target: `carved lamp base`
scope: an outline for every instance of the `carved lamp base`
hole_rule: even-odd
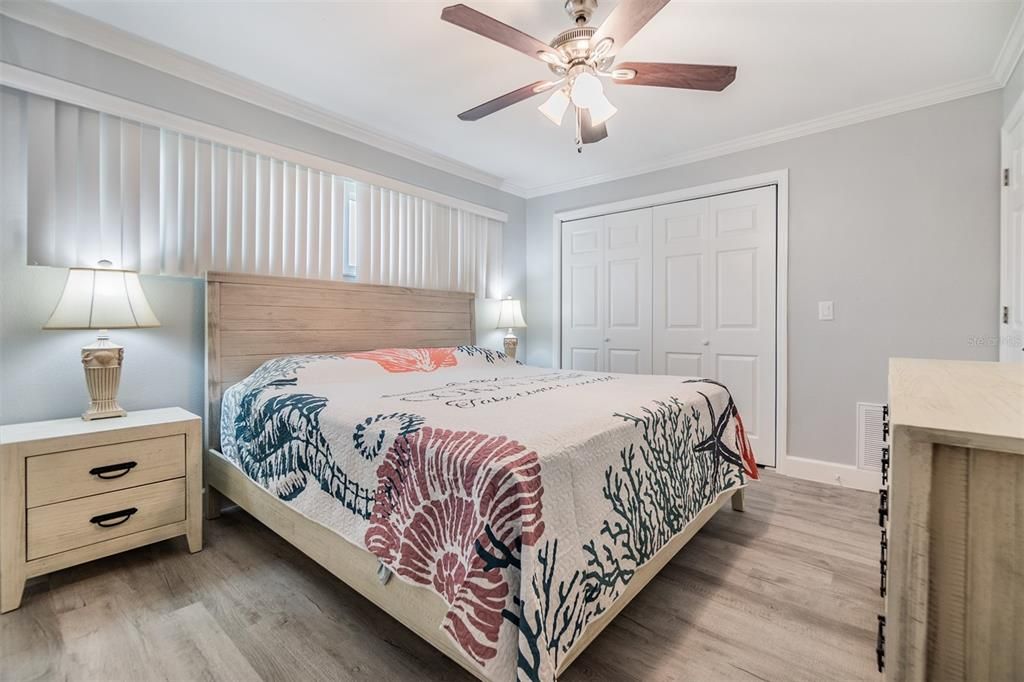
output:
[[[106,331],[101,331],[96,342],[81,349],[81,355],[91,402],[86,412],[81,415],[84,420],[90,420],[126,416],[126,411],[117,403],[117,397],[124,351],[123,347],[110,342]]]
[[[504,353],[510,358],[514,360],[516,359],[516,355],[518,344],[518,338],[509,330],[508,334],[504,338]]]

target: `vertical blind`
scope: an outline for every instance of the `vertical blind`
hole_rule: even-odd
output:
[[[356,243],[355,266],[361,280],[372,283],[403,285],[427,288],[473,291],[495,297],[501,267],[502,223],[488,218],[380,187],[359,183],[355,189]]]
[[[330,279],[350,278],[373,283],[473,291],[482,296],[493,295],[500,279],[502,223],[473,213],[315,169],[5,87],[0,110],[6,135],[18,136],[4,145],[23,143],[27,220],[27,263],[37,265],[90,267],[105,258],[120,267],[150,274],[201,276],[208,270]]]

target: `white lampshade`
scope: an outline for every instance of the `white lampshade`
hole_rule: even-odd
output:
[[[598,98],[603,97],[603,87],[599,79],[589,72],[583,72],[576,76],[572,84],[570,96],[573,104],[582,108],[591,108]]]
[[[542,104],[537,108],[541,113],[555,124],[560,126],[564,117],[565,112],[570,102],[569,98],[563,89],[558,89]]]
[[[617,108],[602,94],[593,100],[589,109],[591,124],[595,126],[599,125],[605,122],[617,113]]]
[[[108,269],[70,268],[62,294],[44,329],[113,329],[155,327],[161,326],[147,300],[136,272]]]
[[[520,301],[515,299],[508,298],[501,301],[501,306],[497,323],[495,328],[515,328],[519,327],[523,328],[527,327],[523,315]]]

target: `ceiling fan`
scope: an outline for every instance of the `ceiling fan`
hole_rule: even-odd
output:
[[[604,95],[603,78],[618,84],[721,91],[735,80],[736,67],[647,62],[624,62],[613,65],[614,55],[667,4],[670,0],[622,0],[600,27],[587,25],[597,5],[597,0],[565,0],[564,7],[575,26],[561,32],[548,44],[460,3],[444,8],[441,15],[442,20],[484,36],[546,63],[556,76],[554,80],[538,81],[504,94],[458,115],[461,120],[474,121],[541,93],[554,91],[538,110],[557,125],[561,125],[570,103],[574,106],[577,150],[582,152],[582,145],[595,143],[607,137],[606,122],[618,111]]]

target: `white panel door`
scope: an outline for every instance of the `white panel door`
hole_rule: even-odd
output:
[[[605,290],[604,275],[605,271],[604,254],[604,217],[586,219],[562,223],[562,368],[592,371],[604,371],[604,314],[605,306],[601,296]]]
[[[608,215],[604,217],[605,253],[604,257],[605,277],[605,291],[602,297],[605,306],[604,371],[637,374],[650,374],[652,370],[652,275],[651,208]]]
[[[1024,117],[1004,136],[1003,163],[1008,175],[1008,185],[1003,188],[1001,256],[1001,282],[999,358],[1004,362],[1024,362],[1024,175]]]
[[[562,223],[562,367],[582,370],[650,374],[652,369],[651,320],[651,209],[645,209]]]
[[[656,207],[653,214],[653,369],[655,373],[708,378],[723,382],[731,391],[760,464],[775,466],[775,325],[776,187],[766,187]]]
[[[698,199],[654,208],[653,214],[653,240],[655,255],[653,263],[653,373],[695,377],[714,377],[714,358],[709,344],[710,308],[714,304],[708,266],[710,243],[708,237],[709,199]]]

